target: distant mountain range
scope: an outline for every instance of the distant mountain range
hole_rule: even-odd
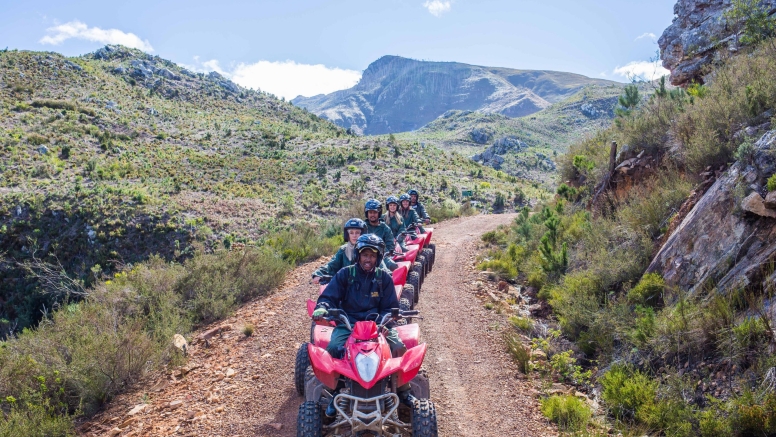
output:
[[[361,134],[381,134],[412,131],[418,129],[450,110],[467,110],[501,114],[511,117],[520,117],[532,114],[573,95],[588,85],[609,86],[619,83],[600,79],[595,79],[572,73],[477,66],[453,62],[434,62],[420,61],[394,56],[384,56],[368,66],[358,84],[349,89],[312,97],[299,96],[291,101],[295,105],[300,106],[341,126]]]

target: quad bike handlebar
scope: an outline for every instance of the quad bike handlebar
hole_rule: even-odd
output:
[[[398,308],[392,308],[390,313],[386,313],[378,324],[378,330],[382,330],[387,323],[398,320],[403,318],[407,319],[414,318],[423,320],[419,315],[419,310],[411,310],[403,311]],[[338,322],[342,323],[345,327],[352,331],[353,329],[345,311],[340,309],[327,309],[327,315],[323,317],[324,320]],[[374,314],[378,317],[379,317],[379,314]]]

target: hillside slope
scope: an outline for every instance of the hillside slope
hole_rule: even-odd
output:
[[[108,46],[84,57],[66,58],[55,53],[0,51],[0,273],[0,332],[32,325],[52,303],[63,298],[42,287],[19,263],[42,261],[58,265],[84,286],[155,253],[167,259],[183,259],[197,247],[208,250],[237,243],[259,246],[279,230],[338,216],[362,198],[382,198],[414,186],[422,191],[430,205],[456,205],[457,190],[471,175],[480,173],[487,184],[477,188],[482,200],[493,199],[497,191],[511,195],[524,186],[519,180],[501,178],[459,155],[410,143],[390,143],[377,138],[354,138],[336,125],[270,95],[241,88],[216,73],[195,74],[161,58],[117,46]],[[524,193],[535,198],[538,193],[529,186]]]
[[[380,134],[411,131],[423,126],[449,110],[467,110],[502,114],[513,118],[535,113],[574,94],[587,85],[607,86],[617,83],[571,73],[509,69],[477,66],[453,62],[425,62],[394,56],[384,56],[368,66],[358,84],[350,89],[312,97],[299,96],[291,102],[334,122],[339,126],[364,134]]]

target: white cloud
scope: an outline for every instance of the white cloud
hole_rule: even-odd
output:
[[[646,38],[650,38],[651,40],[656,41],[657,37],[654,33],[648,32],[646,33],[644,33],[636,38],[635,41]]]
[[[662,67],[662,66],[659,60],[657,61],[634,61],[630,62],[624,66],[618,66],[613,70],[613,74],[623,77],[629,80],[635,79],[652,80],[658,79],[663,76],[670,74],[670,71]]]
[[[226,69],[221,67],[219,61],[215,59],[201,62],[198,56],[194,58],[197,65],[186,67],[194,71],[215,71],[229,78],[236,83],[242,86],[262,90],[287,99],[292,99],[300,95],[309,97],[320,94],[327,94],[335,91],[349,88],[355,85],[361,77],[361,72],[337,68],[331,68],[321,64],[314,65],[297,63],[291,60],[274,62],[263,60],[249,64],[241,63],[232,68]]]
[[[132,48],[136,48],[148,52],[155,50],[147,40],[142,40],[136,35],[132,33],[127,33],[117,29],[103,29],[96,27],[89,27],[85,24],[76,20],[70,22],[58,25],[47,29],[47,34],[38,41],[42,44],[58,45],[69,39],[74,38],[97,42],[104,44],[120,44]]]
[[[451,1],[431,0],[427,0],[423,5],[431,14],[438,17],[439,16],[446,12],[449,12],[451,9]]]

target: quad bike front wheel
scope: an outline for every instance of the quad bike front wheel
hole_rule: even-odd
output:
[[[422,267],[421,281],[424,281],[426,276],[428,272],[428,268],[427,265],[428,261],[425,256],[422,253],[417,256],[416,261],[420,263]]]
[[[415,289],[413,285],[414,284],[408,283],[404,285],[402,291],[400,301],[400,307],[401,311],[406,311],[410,310],[414,307],[415,299]],[[407,304],[405,309],[405,303]]]
[[[436,245],[432,243],[428,245],[428,248],[431,249],[432,253],[432,264],[435,264],[436,250]]]
[[[297,437],[322,437],[323,433],[323,417],[321,405],[314,401],[306,401],[300,405],[297,420]]]
[[[294,372],[294,377],[295,389],[300,396],[305,396],[305,376],[307,369],[310,365],[310,361],[307,344],[306,342],[300,346],[296,356]]]
[[[418,276],[418,285],[416,288],[416,292],[420,291],[421,286],[422,288],[423,282],[423,266],[420,262],[416,261],[415,261],[412,266],[410,275],[412,272],[416,272]]]
[[[436,410],[433,402],[427,399],[417,399],[414,404],[411,412],[412,436],[415,437],[438,437]]]

